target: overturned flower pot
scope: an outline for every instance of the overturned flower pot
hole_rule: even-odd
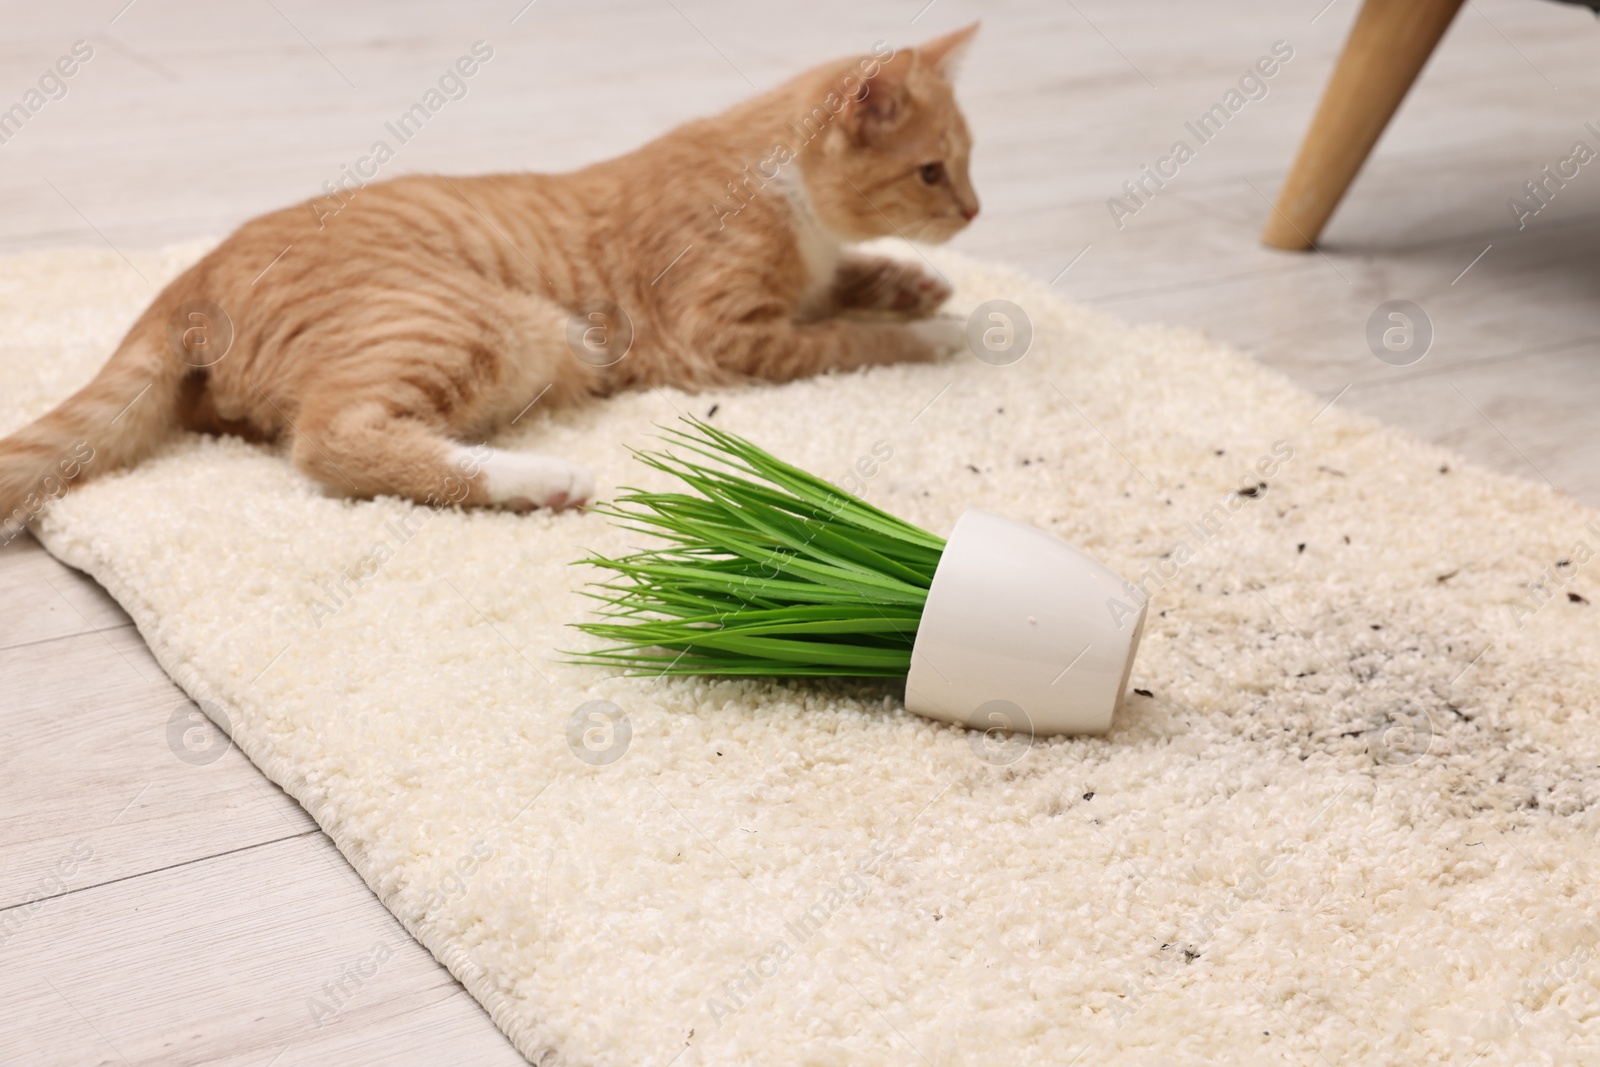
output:
[[[980,730],[1032,736],[1102,732],[1108,729],[1127,682],[1145,618],[1143,597],[1128,605],[1127,582],[1085,553],[1038,529],[974,509],[961,516],[948,542],[777,459],[745,439],[690,418],[687,430],[666,430],[665,439],[692,454],[690,460],[669,452],[635,452],[648,467],[677,476],[692,492],[629,490],[613,503],[594,508],[628,529],[655,535],[662,545],[617,558],[593,557],[581,562],[613,572],[589,594],[604,604],[602,620],[579,623],[577,628],[609,642],[609,647],[570,654],[575,662],[621,666],[639,675],[905,677],[908,711]]]

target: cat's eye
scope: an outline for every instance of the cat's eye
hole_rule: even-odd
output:
[[[936,185],[942,181],[945,173],[943,164],[939,162],[934,162],[923,165],[920,169],[920,175],[923,182],[929,185]]]

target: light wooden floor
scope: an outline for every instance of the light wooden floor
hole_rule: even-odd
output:
[[[395,161],[388,173],[567,167],[614,153],[828,56],[911,40],[985,17],[961,90],[979,145],[974,171],[985,213],[956,246],[1020,264],[1065,293],[1131,318],[1194,325],[1245,348],[1321,395],[1375,414],[1497,469],[1545,480],[1600,505],[1600,162],[1589,165],[1521,232],[1505,202],[1581,139],[1600,147],[1584,120],[1600,121],[1600,24],[1581,10],[1526,0],[1471,2],[1329,229],[1322,255],[1263,250],[1255,239],[1356,7],[1355,0],[1084,1],[740,3],[730,0],[400,2],[74,0],[46,5],[10,2],[0,37],[0,110],[11,105],[78,38],[92,42],[96,55],[0,154],[0,251],[69,244],[135,247],[223,232],[254,213],[319,191],[478,38],[494,45],[494,59]],[[300,809],[233,750],[205,764],[177,758],[168,725],[191,708],[154,663],[126,616],[96,586],[25,539],[0,554],[0,1059],[15,1063],[242,1064],[521,1062],[480,1009],[400,928]],[[1295,57],[1150,203],[1116,229],[1105,205],[1280,38]],[[1432,352],[1409,369],[1379,363],[1362,339],[1368,315],[1391,297],[1419,302],[1437,330]],[[395,956],[319,1026],[309,1002],[382,941]]]

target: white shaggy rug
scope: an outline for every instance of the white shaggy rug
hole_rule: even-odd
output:
[[[882,441],[893,453],[866,482],[867,499],[942,533],[971,505],[1045,526],[1135,579],[1149,567],[1154,600],[1128,703],[1107,738],[1039,741],[1011,763],[972,745],[966,732],[906,715],[893,685],[634,680],[558,662],[586,608],[575,558],[629,542],[594,516],[434,513],[394,500],[354,504],[323,498],[275,452],[230,439],[186,438],[134,473],[101,480],[54,507],[38,530],[49,551],[98,578],[130,612],[160,662],[189,693],[225,714],[237,744],[314,815],[388,907],[461,979],[532,1062],[577,1065],[844,1064],[1599,1063],[1600,627],[1599,567],[1600,518],[1543,486],[1488,474],[1298,391],[1241,355],[1188,331],[1133,327],[1067,302],[1009,270],[942,254],[935,258],[958,284],[957,312],[998,296],[1025,306],[1038,333],[1026,358],[1001,368],[970,359],[694,397],[658,391],[523,421],[514,440],[591,463],[604,488],[651,482],[623,446],[648,444],[652,424],[694,411],[839,481]],[[151,292],[114,253],[40,253],[0,264],[0,431],[16,427],[90,376]],[[198,249],[139,258],[144,273],[163,281]],[[613,728],[578,708],[598,699],[626,713]]]

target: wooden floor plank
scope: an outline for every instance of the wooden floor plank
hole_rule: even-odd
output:
[[[215,728],[197,718],[198,709],[167,679],[131,626],[0,651],[0,677],[6,680],[0,703],[0,909],[237,849],[313,829],[314,824],[298,805],[264,778]],[[24,916],[0,910],[0,938]]]
[[[343,860],[323,834],[312,831],[171,869],[69,893],[42,906],[0,952],[0,1011],[6,1019],[0,1043],[7,1062],[34,1064],[231,1065],[513,1063],[524,1062],[466,992],[357,882],[328,873]]]
[[[0,549],[0,606],[0,651],[27,645],[35,645],[69,636],[130,626],[129,617],[99,585],[49,556],[30,535],[25,534]]]

